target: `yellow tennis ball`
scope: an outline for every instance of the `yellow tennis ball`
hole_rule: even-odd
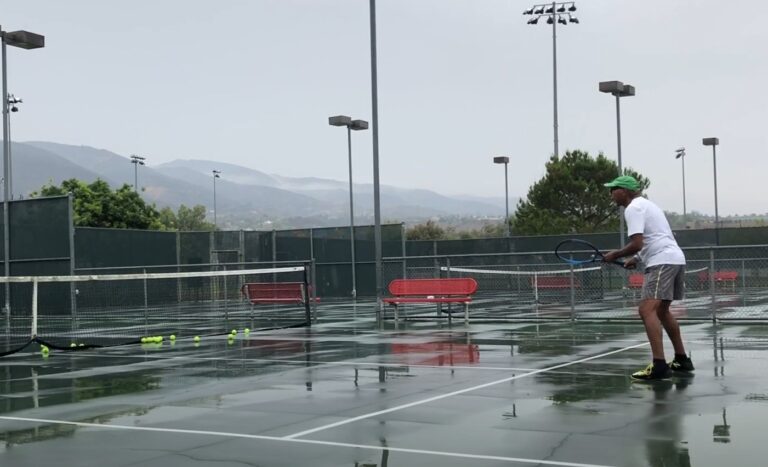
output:
[[[201,339],[200,338],[199,336],[194,336],[193,340],[194,340],[195,343],[199,343]]]
[[[141,343],[147,343],[148,338],[147,337],[143,337],[140,339]]]
[[[71,348],[73,348],[77,347],[77,344],[73,342],[70,345]]]
[[[161,336],[156,336],[155,338],[155,342],[158,343],[162,343],[163,339],[163,337]]]
[[[86,346],[85,345],[84,343],[81,343],[77,346],[82,347]]]
[[[250,333],[250,329],[249,328],[245,328],[244,331],[245,334],[249,334]]]
[[[234,328],[231,332],[232,335],[236,335],[238,331],[235,329]]]
[[[170,340],[172,341],[176,340],[176,336],[173,334],[172,333],[169,337]]]

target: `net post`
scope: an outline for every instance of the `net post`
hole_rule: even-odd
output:
[[[711,298],[711,304],[712,322],[716,324],[716,308],[717,310],[716,297],[715,282],[714,278],[715,270],[715,266],[714,249],[710,249],[709,253],[710,258],[709,281],[710,290]]]
[[[31,339],[37,337],[38,331],[37,326],[38,328],[38,283],[37,279],[33,279],[32,312],[31,335]]]
[[[143,267],[142,271],[144,275],[143,281],[143,288],[144,310],[144,315],[145,335],[148,335],[149,331],[148,330],[148,297],[147,284],[146,269]]]
[[[304,263],[303,276],[303,291],[305,310],[305,318],[307,326],[311,326],[312,322],[311,309],[311,301],[309,290],[310,284],[308,271],[311,267],[310,263]]]
[[[228,321],[228,277],[224,276],[226,277],[222,277],[224,288],[223,293],[224,291],[224,311],[225,321]],[[226,264],[224,267],[223,265],[223,270],[226,271],[227,269]]]

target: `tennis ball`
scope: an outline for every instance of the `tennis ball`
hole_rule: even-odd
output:
[[[85,345],[84,343],[81,343],[77,346],[82,347],[86,346]]]
[[[73,342],[70,345],[71,348],[73,348],[77,347],[77,344]]]
[[[155,338],[155,342],[158,343],[162,343],[163,341],[163,337],[161,336],[156,336]]]
[[[50,349],[45,345],[41,345],[41,351],[45,353],[45,352],[49,352]]]
[[[172,333],[169,337],[169,338],[171,341],[175,341],[176,340],[176,336],[173,334]]]
[[[235,329],[234,328],[231,332],[232,335],[235,335],[239,332]]]
[[[199,343],[201,339],[200,338],[199,336],[194,336],[193,340],[195,343]]]
[[[147,337],[143,337],[140,339],[141,343],[146,343],[148,342],[148,338]]]

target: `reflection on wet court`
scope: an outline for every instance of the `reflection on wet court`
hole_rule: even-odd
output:
[[[287,329],[242,335],[233,340],[214,335],[197,342],[182,334],[175,343],[149,344],[70,352],[53,352],[45,359],[33,347],[1,359],[0,465],[33,466],[49,464],[87,466],[170,465],[456,466],[535,465],[584,466],[680,466],[763,465],[763,421],[768,414],[767,364],[768,328],[758,325],[685,324],[682,331],[696,366],[695,375],[654,383],[631,382],[629,374],[646,364],[650,355],[640,323],[606,324],[567,321],[550,323],[452,323],[441,320],[378,322],[348,305],[327,305],[323,319],[310,328]]]

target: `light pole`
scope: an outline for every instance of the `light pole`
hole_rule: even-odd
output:
[[[134,189],[136,193],[138,190],[137,171],[138,165],[144,166],[146,158],[141,156],[135,155],[130,155],[130,161],[134,166]]]
[[[683,200],[683,218],[684,228],[687,228],[687,217],[686,200],[685,177],[685,157],[686,153],[684,147],[680,147],[682,148],[677,149],[675,159],[681,159],[682,167],[682,178]]]
[[[510,236],[509,215],[509,207],[508,184],[508,169],[509,157],[505,156],[497,156],[492,159],[495,164],[504,164],[505,190],[505,228],[506,236],[509,237]]]
[[[578,24],[579,20],[573,14],[577,9],[574,2],[551,2],[553,3],[538,4],[524,11],[522,15],[529,15],[534,16],[526,23],[530,25],[536,25],[541,17],[547,17],[547,24],[552,24],[553,50],[553,94],[554,98],[553,102],[554,110],[553,118],[554,122],[554,155],[559,157],[558,118],[557,70],[557,45],[556,27],[558,23],[564,25],[571,24]]]
[[[616,101],[617,142],[618,166],[618,176],[623,175],[621,135],[620,102],[620,98],[625,97],[630,97],[635,95],[635,87],[631,85],[623,83],[619,81],[607,81],[599,83],[599,91],[613,95]],[[619,218],[620,216],[620,230],[619,234],[621,247],[623,248],[625,242],[624,223],[624,207],[620,207]]]
[[[349,116],[339,115],[329,117],[329,125],[334,126],[343,126],[347,128],[348,151],[349,183],[350,226],[350,248],[351,254],[352,293],[353,300],[357,294],[356,287],[356,270],[355,247],[354,224],[353,191],[352,160],[352,154],[351,131],[368,130],[368,122],[363,120],[352,120]]]
[[[376,298],[377,302],[376,309],[378,314],[381,310],[383,290],[382,277],[382,242],[380,196],[379,165],[378,124],[377,68],[376,33],[376,0],[369,0],[371,63],[372,130],[373,160],[373,185],[374,207],[374,238],[375,260]]]
[[[8,149],[8,154],[9,176],[8,181],[9,187],[10,199],[13,199],[13,194],[12,181],[13,177],[12,168],[12,145],[9,143],[12,141],[11,132],[11,121],[9,115],[7,126],[7,137],[9,142]],[[12,93],[7,95],[8,104],[10,107],[10,112],[17,112],[18,110],[17,104],[23,103],[23,99],[15,97]]]
[[[720,246],[719,223],[718,201],[717,180],[716,148],[719,144],[719,138],[713,137],[708,138],[703,138],[702,143],[706,146],[712,146],[713,154],[713,159],[714,189],[715,211],[715,227],[716,245]]]
[[[44,36],[23,30],[9,32],[3,31],[0,27],[0,44],[2,67],[2,89],[3,139],[4,183],[4,207],[3,212],[4,236],[4,276],[10,276],[10,250],[9,205],[11,180],[10,179],[10,150],[8,114],[9,108],[7,85],[7,68],[6,49],[7,45],[24,49],[35,49],[44,47],[45,43]],[[10,286],[6,282],[5,291],[5,301],[4,308],[6,315],[10,316]]]
[[[214,230],[217,230],[217,213],[216,190],[216,179],[220,178],[221,170],[212,170],[213,180],[213,201],[214,223]]]

